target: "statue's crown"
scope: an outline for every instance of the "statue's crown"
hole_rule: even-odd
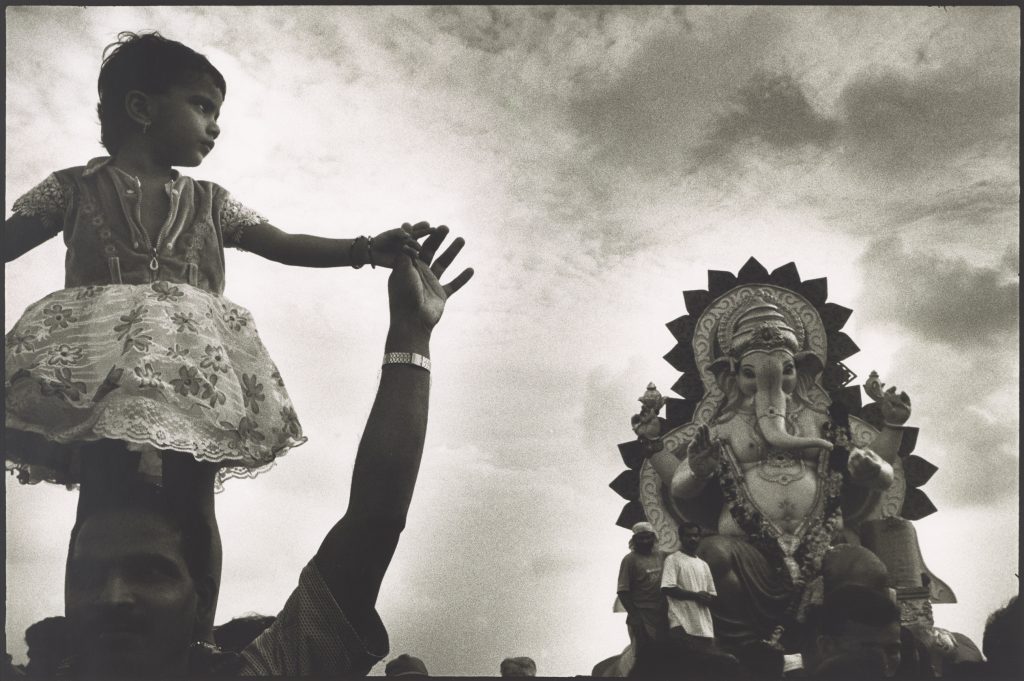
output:
[[[722,349],[736,357],[754,349],[767,350],[779,348],[786,348],[795,353],[800,349],[800,338],[773,295],[768,292],[759,292],[747,301],[730,321],[730,328],[727,333],[728,347]]]

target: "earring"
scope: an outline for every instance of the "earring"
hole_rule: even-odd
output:
[[[150,121],[149,123],[148,121],[143,123],[142,132],[143,135],[147,134],[148,130],[150,126]]]

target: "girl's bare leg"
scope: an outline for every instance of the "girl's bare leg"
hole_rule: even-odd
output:
[[[210,539],[209,546],[208,577],[212,586],[208,616],[199,624],[198,639],[213,643],[213,629],[222,571],[222,545],[214,505],[214,488],[218,464],[196,461],[190,454],[175,452],[163,452],[163,488],[172,499],[179,500],[178,513],[199,513],[203,522],[209,530]]]
[[[128,450],[123,441],[103,439],[80,444],[81,474],[77,512],[77,520],[81,521],[86,513],[98,503],[112,498],[116,492],[133,483],[138,469],[140,454]]]

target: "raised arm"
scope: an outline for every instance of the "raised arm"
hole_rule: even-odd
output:
[[[4,224],[2,239],[5,263],[10,262],[53,237],[55,233],[46,227],[39,217],[21,215],[16,213],[6,220]]]
[[[357,451],[348,508],[343,518],[329,531],[314,560],[339,605],[358,629],[362,620],[371,616],[382,581],[405,523],[419,469],[427,421],[430,378],[428,370],[412,364],[387,364],[382,367],[379,388]],[[449,231],[442,225],[425,240],[417,258],[403,257],[397,263],[389,278],[390,325],[384,352],[416,353],[429,359],[431,334],[444,309],[446,300],[470,279],[474,271],[468,268],[443,287],[438,280],[465,242],[459,237],[430,265],[433,255]]]
[[[12,261],[61,232],[64,218],[69,199],[68,194],[55,174],[50,174],[48,177],[16,200],[12,208],[12,215],[5,221],[2,238],[5,263]]]
[[[433,232],[428,224],[423,222],[385,231],[372,238],[340,239],[288,233],[269,223],[264,222],[244,228],[238,243],[243,249],[282,264],[306,267],[360,267],[366,263],[391,268],[403,256],[407,248],[417,250],[421,247],[416,240]]]

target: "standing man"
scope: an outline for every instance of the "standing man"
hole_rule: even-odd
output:
[[[697,524],[683,520],[678,529],[680,550],[665,557],[661,583],[661,591],[667,599],[669,630],[669,648],[676,668],[684,667],[693,668],[724,677],[736,671],[738,663],[733,657],[722,653],[715,647],[713,623],[710,609],[716,601],[717,594],[710,568],[706,562],[695,555],[701,538],[701,530]]]
[[[656,535],[650,522],[639,522],[632,527],[631,552],[622,559],[618,580],[618,596],[627,612],[627,624],[636,661],[629,676],[640,677],[659,676],[663,664],[665,643],[668,635],[668,624],[666,602],[661,592],[662,570],[665,558],[664,552],[655,549]]]

